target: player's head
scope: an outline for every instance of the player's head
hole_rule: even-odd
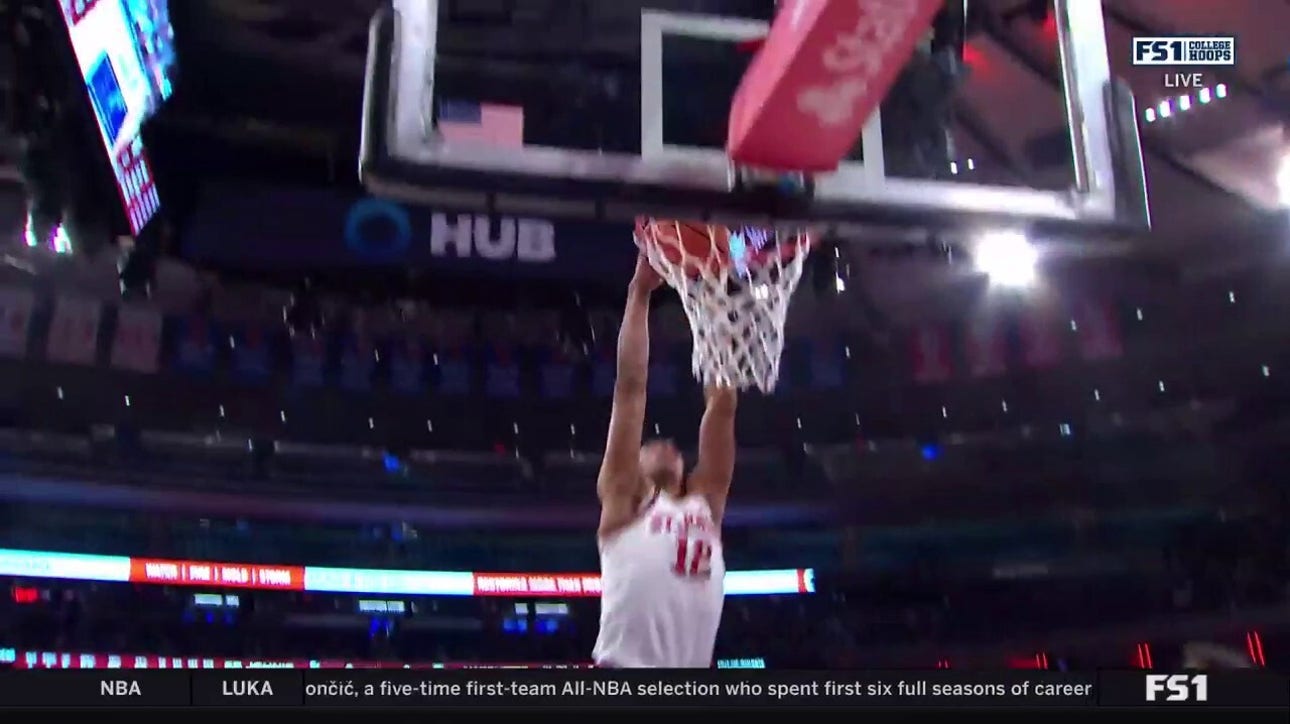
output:
[[[660,439],[647,442],[641,448],[639,457],[642,476],[652,488],[660,489],[673,494],[681,494],[683,487],[684,462],[680,451],[671,440]]]

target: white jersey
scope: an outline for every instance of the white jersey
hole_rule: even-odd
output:
[[[600,543],[602,590],[600,631],[592,656],[598,664],[623,668],[709,668],[712,664],[713,649],[723,607],[725,567],[719,529],[713,520],[707,499],[697,494],[678,499],[660,492],[645,506],[635,520]]]

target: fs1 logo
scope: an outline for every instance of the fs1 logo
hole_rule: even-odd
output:
[[[1174,36],[1134,37],[1132,46],[1133,54],[1132,63],[1136,66],[1226,66],[1235,64],[1236,56],[1235,37],[1204,36],[1198,37]]]
[[[1145,693],[1146,701],[1153,702],[1162,700],[1166,702],[1204,702],[1208,700],[1208,678],[1206,674],[1186,675],[1188,674],[1158,675],[1146,675],[1146,689]]]

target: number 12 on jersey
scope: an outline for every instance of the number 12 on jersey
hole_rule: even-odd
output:
[[[711,577],[711,559],[714,551],[712,541],[700,538],[679,537],[677,541],[676,559],[672,570],[678,575],[686,577]]]

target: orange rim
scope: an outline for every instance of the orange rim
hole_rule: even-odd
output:
[[[800,229],[790,233],[795,239],[795,243],[791,243],[767,245],[751,254],[748,259],[748,266],[759,268],[773,261],[785,263],[790,261],[800,253],[804,255],[809,254],[816,241],[816,236],[807,229]],[[691,222],[642,216],[637,218],[634,240],[638,247],[643,243],[657,247],[658,234],[655,228],[661,224],[673,224],[689,227],[701,225],[711,240],[711,233],[707,229],[716,228],[725,230],[727,235],[735,233],[729,226],[704,222]],[[723,265],[728,261],[728,249],[719,249],[720,260]],[[767,231],[778,239],[781,235],[774,228],[756,227],[748,227]]]

